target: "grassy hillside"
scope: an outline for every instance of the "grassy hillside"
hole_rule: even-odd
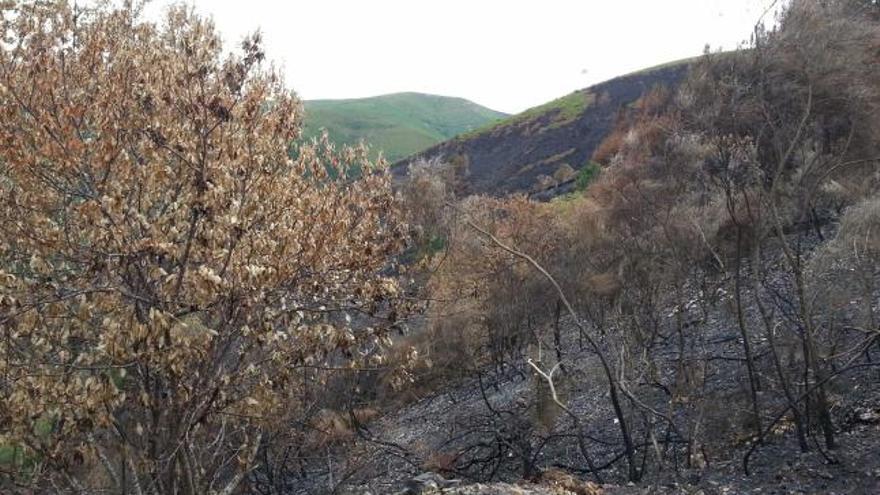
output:
[[[537,124],[539,129],[559,127],[570,123],[580,116],[595,100],[595,96],[590,90],[579,90],[541,105],[529,109],[505,119],[500,119],[472,131],[459,135],[457,139],[466,140],[501,129],[516,127],[527,127],[531,124]]]
[[[381,149],[390,161],[398,160],[462,133],[479,128],[505,117],[506,114],[489,109],[464,99],[416,93],[398,93],[368,98],[337,100],[314,100],[305,102],[306,114],[305,136],[309,138],[318,135],[322,128],[326,128],[332,140],[339,143],[354,144],[362,140],[371,146],[376,154]]]

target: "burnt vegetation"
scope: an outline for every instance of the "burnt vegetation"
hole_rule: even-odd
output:
[[[619,112],[615,124],[591,157],[600,167],[585,189],[543,204],[522,197],[494,198],[472,196],[432,206],[445,209],[446,248],[425,260],[431,274],[426,285],[431,302],[420,342],[460,342],[453,357],[434,356],[435,361],[467,363],[478,394],[448,427],[460,435],[446,438],[446,470],[469,479],[536,477],[542,469],[562,467],[594,481],[656,481],[721,466],[749,475],[779,469],[766,466],[766,452],[804,452],[833,467],[856,455],[846,451],[854,408],[877,408],[876,365],[878,358],[876,234],[872,230],[880,168],[878,9],[875,3],[851,1],[818,2],[798,1],[787,7],[773,30],[757,26],[750,44],[735,52],[708,54],[692,63],[685,80],[674,86],[656,86]],[[862,477],[847,489],[870,490],[872,480]],[[450,185],[447,168],[435,167],[437,181]],[[427,370],[415,377],[436,384],[437,371]],[[428,196],[409,196],[416,204]]]
[[[609,494],[629,483],[658,489],[713,479],[740,491],[768,482],[789,456],[840,473],[804,489],[871,491],[878,481],[863,471],[880,445],[880,322],[880,6],[869,0],[793,0],[771,29],[757,26],[748,47],[695,60],[674,85],[656,85],[608,119],[601,143],[591,142],[587,173],[561,168],[556,181],[578,182],[575,192],[543,203],[524,196],[464,195],[479,154],[415,161],[395,191],[387,171],[362,148],[336,150],[326,139],[301,142],[299,104],[264,60],[257,36],[243,43],[242,54],[224,58],[213,26],[184,9],[174,9],[160,26],[140,21],[137,8],[78,10],[66,3],[2,3],[4,38],[0,56],[0,374],[0,491],[14,493],[393,493],[425,470],[467,482],[536,482],[566,493]]]

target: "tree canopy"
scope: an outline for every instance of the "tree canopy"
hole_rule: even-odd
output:
[[[336,149],[325,140],[299,144],[302,104],[264,57],[259,34],[245,38],[236,54],[226,54],[213,24],[183,7],[172,8],[160,23],[145,22],[138,6],[78,8],[73,1],[0,3],[0,290],[0,446],[16,451],[14,480],[32,487],[45,482],[59,490],[130,485],[146,493],[230,493],[253,461],[264,428],[298,405],[294,390],[310,367],[378,360],[398,286],[387,268],[404,243],[388,176],[368,161],[364,149]],[[369,172],[352,181],[346,171],[353,166]],[[362,315],[355,331],[350,315]]]

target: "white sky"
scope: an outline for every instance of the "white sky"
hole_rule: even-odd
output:
[[[497,110],[515,113],[598,82],[636,70],[701,53],[705,45],[730,49],[748,38],[755,23],[772,0],[287,0],[189,0],[200,13],[213,17],[227,44],[236,43],[246,34],[259,28],[263,33],[268,57],[283,67],[289,85],[304,99],[363,97],[403,91],[412,91],[463,97]],[[152,13],[162,10],[169,0],[157,0],[149,7]]]

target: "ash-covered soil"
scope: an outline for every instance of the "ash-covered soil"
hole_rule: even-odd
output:
[[[410,479],[431,470],[462,481],[451,493],[576,493],[557,487],[551,492],[540,474],[548,469],[566,471],[581,480],[593,482],[606,494],[880,494],[880,344],[853,358],[849,367],[829,382],[829,398],[838,444],[834,450],[825,450],[818,427],[811,427],[810,452],[801,453],[777,383],[769,348],[755,304],[748,304],[744,315],[758,369],[760,416],[765,426],[781,417],[761,444],[755,447],[740,329],[734,314],[730,278],[716,277],[710,285],[682,287],[688,302],[662,308],[648,361],[634,355],[623,361],[611,354],[625,346],[614,326],[601,331],[588,327],[617,370],[628,369],[622,387],[633,396],[623,398],[642,477],[636,484],[628,481],[619,425],[609,399],[609,387],[595,352],[588,346],[571,320],[561,322],[563,372],[557,373],[560,397],[580,423],[579,432],[570,415],[540,409],[540,381],[521,357],[504,366],[473,371],[468,379],[414,402],[364,426],[355,442],[331,448],[295,483],[293,493],[402,493]],[[792,289],[780,253],[773,253],[763,260],[772,268],[757,297],[781,309]],[[691,390],[687,399],[679,397],[683,364],[703,363],[699,390]],[[588,452],[602,479],[596,479],[580,449],[576,434],[581,433]],[[863,335],[841,333],[842,349],[858,342]],[[690,426],[698,413],[701,431],[675,431]],[[750,288],[742,288],[742,301],[756,300]],[[777,343],[784,358],[796,351]],[[751,449],[749,475],[744,470],[744,458]],[[855,299],[849,308],[854,318],[860,305]],[[810,249],[821,241],[807,238]],[[525,478],[539,483],[518,485]]]

